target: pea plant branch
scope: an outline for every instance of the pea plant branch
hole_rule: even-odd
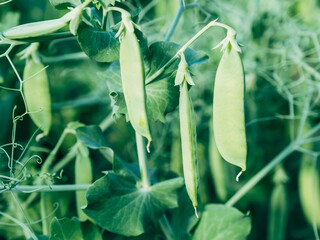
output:
[[[216,21],[219,19],[215,20],[210,22],[191,38],[187,43],[182,46],[174,56],[159,69],[156,72],[146,79],[146,84],[148,84],[154,80],[162,74],[171,64],[177,60],[182,53],[194,42],[203,34],[209,29],[213,27],[218,26],[226,29],[227,31],[227,37],[221,43],[225,41],[233,41],[235,37],[236,33],[234,29],[233,29],[227,25]],[[217,47],[221,45],[219,43]]]

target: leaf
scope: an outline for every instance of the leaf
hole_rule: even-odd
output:
[[[174,210],[172,216],[172,228],[174,232],[176,239],[177,240],[182,240],[189,239],[191,235],[190,232],[198,222],[200,220],[196,217],[195,212],[188,195],[186,189],[187,188],[183,188],[179,194],[178,203],[179,203],[179,207],[175,209]],[[200,214],[201,210],[202,205],[199,205],[198,210]]]
[[[206,205],[199,224],[197,227],[192,239],[211,240],[213,239],[218,240],[226,240],[224,239],[233,240],[245,240],[249,234],[251,230],[251,220],[249,216],[243,214],[235,208],[220,204],[210,204]]]
[[[83,235],[84,240],[102,240],[102,237],[97,226],[93,223],[91,221],[87,220],[87,221],[81,223],[81,227]]]
[[[148,116],[152,120],[158,120],[165,123],[165,115],[175,109],[179,101],[179,87],[174,85],[174,76],[171,75],[178,67],[178,61],[168,68],[160,77],[146,85],[147,105]],[[120,68],[119,62],[113,62],[105,72],[98,73],[99,76],[107,81],[114,116],[118,117],[125,115],[127,120],[129,119],[122,89],[121,81]],[[150,46],[148,53],[145,63],[149,69],[147,76],[155,72],[168,61],[180,48],[179,44],[164,42],[156,42]],[[189,65],[207,58],[204,55],[187,48],[185,55]]]
[[[114,171],[99,179],[90,187],[86,195],[88,204],[84,211],[89,217],[96,221],[98,225],[107,230],[116,233],[127,236],[137,236],[145,232],[146,228],[157,220],[164,212],[167,208],[173,208],[178,206],[177,199],[177,190],[183,186],[183,178],[177,178],[154,184],[147,189],[141,188],[141,184],[140,179],[135,179],[134,172],[123,167],[123,162],[118,162],[117,157],[114,161]]]
[[[119,40],[115,38],[115,33],[111,31],[106,32],[99,28],[88,25],[82,22],[78,28],[77,35],[77,39],[79,43],[82,50],[92,59],[99,62],[111,62],[115,61],[119,59]]]
[[[56,217],[52,220],[51,225],[51,233],[50,240],[74,240],[72,239],[82,240],[83,238],[79,221],[74,218],[72,219],[67,218],[57,219]]]
[[[94,149],[97,149],[108,146],[108,145],[99,126],[95,125],[89,125],[91,126],[78,127],[76,130],[76,135],[78,139],[79,140],[83,142],[87,145],[87,147]]]
[[[165,122],[164,114],[174,110],[178,103],[179,91],[179,87],[174,87],[174,77],[170,77],[155,81],[152,82],[146,86],[147,104],[146,102],[148,114],[150,119],[156,120],[160,120],[161,122]],[[122,89],[121,83],[120,68],[119,61],[111,64],[107,71],[97,74],[101,77],[107,80],[107,85],[109,89],[111,100],[111,104],[113,108],[113,113],[115,117],[119,117],[126,114],[127,121],[129,119]]]
[[[180,45],[172,42],[155,42],[149,47],[148,66],[148,71],[146,77],[147,79],[156,72],[170,60],[178,51],[181,47]],[[209,58],[206,54],[192,50],[192,49],[188,48],[184,53],[187,64],[190,66],[196,63],[205,61]],[[160,79],[171,74],[178,69],[179,60],[178,58],[157,78]]]
[[[98,0],[99,3],[105,8],[107,8],[110,4],[114,6],[116,1],[121,2],[118,0]]]
[[[56,8],[59,9],[67,9],[69,7],[75,7],[81,4],[81,0],[49,0],[51,5]]]

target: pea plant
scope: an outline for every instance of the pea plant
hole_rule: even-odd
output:
[[[52,17],[19,23],[19,14],[10,10],[19,0],[1,2],[0,47],[0,73],[1,125],[10,125],[11,132],[3,128],[0,138],[0,238],[11,239],[233,239],[261,239],[258,226],[259,218],[268,219],[264,226],[268,239],[291,239],[290,214],[297,214],[289,197],[290,184],[297,184],[301,221],[309,232],[293,239],[319,238],[320,216],[319,168],[317,164],[320,126],[317,113],[319,94],[317,62],[319,58],[319,33],[312,30],[313,19],[296,24],[297,15],[307,6],[298,1],[275,1],[278,11],[272,12],[268,4],[259,4],[259,12],[248,11],[257,1],[230,3],[226,1],[195,1],[54,0],[44,1],[38,6],[50,8]],[[258,203],[267,205],[267,212],[259,212],[249,206]],[[263,134],[267,131],[274,138],[273,143]],[[291,158],[293,163],[287,165],[285,160]],[[269,103],[261,102],[261,98],[268,99]],[[278,101],[273,108],[272,100]],[[238,43],[237,36],[245,46]]]

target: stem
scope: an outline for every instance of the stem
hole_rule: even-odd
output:
[[[179,8],[176,13],[175,17],[166,35],[164,41],[169,41],[173,34],[177,26],[180,19],[185,8],[184,1],[185,0],[179,0]]]
[[[102,131],[104,131],[110,127],[114,122],[113,117],[112,119],[113,113],[111,113],[99,124],[99,128],[100,127]]]
[[[56,145],[47,158],[42,166],[41,171],[42,172],[48,172],[52,164],[55,159],[56,155],[64,140],[68,133],[74,133],[71,130],[66,128],[61,135]]]
[[[173,231],[171,227],[165,214],[164,213],[158,221],[161,228],[167,240],[173,240],[175,239]]]
[[[77,149],[76,145],[75,144],[69,152],[68,152],[66,156],[65,156],[57,162],[52,169],[52,173],[53,171],[54,173],[60,171],[62,169],[76,157]]]
[[[142,183],[143,183],[143,188],[149,188],[150,186],[150,180],[148,174],[147,161],[146,152],[146,148],[143,137],[140,134],[136,133],[136,140],[137,148],[139,163],[140,170]]]
[[[58,192],[77,191],[87,191],[91,184],[63,184],[61,185],[49,185],[51,186],[45,185],[36,185],[32,186],[26,185],[20,185],[13,188],[12,191],[23,192],[23,193],[40,192]]]
[[[232,206],[237,202],[249,191],[259,182],[272,170],[288,156],[296,150],[297,146],[297,140],[291,143],[285,148],[270,162],[262,169],[257,173],[236,193],[226,202],[227,207],[228,206]]]
[[[196,34],[184,45],[183,45],[177,53],[165,64],[157,71],[148,78],[146,80],[146,84],[147,84],[154,80],[168,68],[184,51],[195,41],[203,34],[209,29],[212,27],[217,26],[224,28],[229,32],[235,32],[235,30],[228,26],[224,24],[215,21],[217,21],[218,20],[214,20],[209,23],[204,27]]]

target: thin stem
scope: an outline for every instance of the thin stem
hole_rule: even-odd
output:
[[[158,221],[161,228],[167,240],[173,240],[175,239],[173,231],[165,214],[163,214]]]
[[[177,26],[180,19],[185,8],[184,1],[185,0],[179,0],[179,9],[177,11],[173,21],[164,39],[164,41],[169,41],[173,34]]]
[[[60,171],[62,169],[68,164],[76,157],[77,149],[76,145],[75,144],[69,152],[68,152],[66,156],[65,156],[57,162],[52,169],[52,173],[53,171],[54,173]]]
[[[140,170],[142,182],[144,188],[149,188],[150,184],[150,180],[148,174],[147,161],[146,152],[146,148],[143,137],[140,134],[136,133],[136,140],[137,148],[139,163]]]
[[[235,30],[228,26],[224,24],[217,22],[217,20],[214,20],[209,23],[204,27],[196,34],[184,45],[183,45],[177,53],[165,64],[157,71],[148,78],[146,80],[146,84],[147,84],[154,80],[164,72],[176,59],[178,59],[181,54],[195,41],[203,34],[209,29],[212,27],[217,26],[224,28],[229,32],[234,32],[235,34]]]
[[[15,187],[10,191],[15,191],[24,193],[41,192],[63,192],[83,191],[87,191],[91,184],[64,184],[60,185],[35,185],[31,186],[27,185],[20,185]]]
[[[102,131],[104,131],[110,127],[114,122],[113,117],[112,119],[113,113],[111,113],[99,124],[99,128],[100,127]]]
[[[226,202],[227,207],[228,206],[232,206],[237,202],[249,191],[259,182],[270,172],[280,163],[287,157],[296,150],[297,146],[297,145],[296,141],[295,141],[291,143],[285,148],[272,160],[262,169],[257,173],[236,193]]]
[[[74,133],[71,130],[66,128],[61,135],[56,145],[47,158],[42,166],[41,171],[44,172],[48,172],[50,167],[55,159],[56,155],[64,140],[68,133]]]

